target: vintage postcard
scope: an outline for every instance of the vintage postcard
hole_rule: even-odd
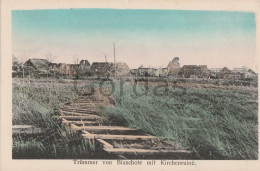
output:
[[[65,7],[57,5],[51,6],[49,1],[45,3],[41,2],[35,7],[17,7],[14,2],[9,4],[4,1],[8,8],[3,13],[9,16],[5,22],[10,27],[4,27],[9,31],[6,37],[7,56],[2,56],[1,85],[1,120],[8,124],[9,133],[2,134],[3,143],[9,145],[6,150],[1,143],[1,152],[9,151],[6,158],[0,162],[9,162],[2,170],[26,170],[36,168],[41,170],[42,164],[47,165],[46,170],[96,169],[113,170],[130,169],[191,170],[215,167],[215,163],[226,164],[225,170],[256,170],[259,165],[258,116],[258,40],[257,35],[259,9],[255,7],[257,1],[251,1],[247,7],[243,1],[226,3],[230,9],[192,8],[183,8],[189,1],[178,7],[178,1],[165,1],[159,9],[147,3],[140,5],[126,1],[122,4],[114,1],[115,6],[79,4],[74,6],[72,2],[65,2]],[[239,9],[232,9],[233,5],[237,5]],[[1,133],[6,128],[1,125]],[[168,5],[173,7],[163,8]],[[209,2],[204,1],[211,7]]]

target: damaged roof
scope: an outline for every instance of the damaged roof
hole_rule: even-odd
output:
[[[32,66],[36,68],[37,69],[48,69],[50,62],[49,62],[45,59],[31,59],[27,60],[24,64],[26,66]]]

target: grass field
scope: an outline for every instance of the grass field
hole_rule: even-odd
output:
[[[135,91],[140,94],[136,94],[132,84],[124,84],[123,96],[117,84],[114,93],[117,106],[112,108],[107,108],[103,111],[104,115],[108,117],[114,122],[118,124],[140,129],[164,139],[177,141],[194,152],[196,159],[258,159],[258,112],[257,89],[244,87],[231,89],[211,89],[189,88],[185,89],[179,88],[169,88],[166,93],[164,88],[157,88],[149,85],[146,95],[140,95],[145,92],[145,86],[137,86]]]
[[[12,121],[13,125],[32,125],[39,128],[43,128],[49,130],[44,135],[29,137],[13,136],[13,158],[17,159],[22,158],[40,158],[44,159],[49,158],[66,158],[70,159],[75,158],[107,158],[103,154],[99,155],[101,148],[81,139],[79,136],[68,132],[61,125],[55,117],[58,113],[58,109],[66,103],[68,103],[75,99],[80,94],[85,91],[86,84],[79,84],[75,81],[68,83],[59,83],[58,80],[48,80],[34,81],[29,87],[28,83],[24,83],[20,79],[16,80],[13,80],[13,104],[12,108],[13,114]]]
[[[169,88],[166,93],[163,88],[149,86],[146,95],[139,95],[144,92],[145,87],[141,85],[136,86],[136,90],[139,94],[135,93],[133,85],[127,83],[123,85],[123,92],[118,82],[113,93],[116,103],[116,107],[100,107],[102,114],[106,116],[114,123],[144,130],[146,132],[168,140],[178,141],[184,146],[194,152],[194,159],[257,159],[258,153],[258,125],[257,114],[258,110],[257,93],[257,89],[249,87],[228,89],[206,88]],[[70,102],[78,96],[82,92],[86,91],[87,83],[82,81],[75,85],[74,82],[59,83],[58,80],[43,83],[35,82],[29,86],[17,81],[13,81],[13,124],[21,125],[26,124],[53,130],[53,135],[44,135],[44,138],[34,137],[30,137],[25,140],[19,137],[13,137],[13,158],[105,158],[108,156],[98,155],[99,148],[85,142],[75,135],[68,134],[64,134],[64,129],[53,116],[58,115],[57,110],[66,103]],[[109,88],[110,84],[103,84]]]

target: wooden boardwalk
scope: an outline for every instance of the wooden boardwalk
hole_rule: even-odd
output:
[[[71,131],[80,133],[82,137],[91,141],[97,142],[101,144],[103,148],[103,150],[109,153],[125,159],[129,158],[140,159],[144,158],[163,159],[161,158],[170,159],[184,159],[189,158],[191,152],[186,150],[178,143],[162,141],[158,137],[151,135],[147,134],[140,130],[124,127],[122,126],[112,125],[107,122],[107,119],[99,115],[97,108],[100,105],[105,106],[110,104],[107,96],[100,97],[100,96],[95,94],[93,95],[85,95],[80,96],[77,100],[72,103],[61,108],[59,117],[64,125]]]

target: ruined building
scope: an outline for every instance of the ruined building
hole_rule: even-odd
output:
[[[37,70],[44,72],[48,72],[46,71],[49,70],[50,66],[51,63],[44,59],[31,59],[27,60],[24,64],[24,67],[27,67],[32,69]]]
[[[134,76],[146,77],[150,77],[155,76],[155,70],[156,70],[155,68],[145,67],[142,65],[137,69],[133,69],[131,70],[131,74]]]
[[[112,76],[114,74],[113,63],[111,62],[93,62],[90,68],[91,72],[91,75],[95,77],[108,77],[108,78]]]
[[[167,77],[168,72],[168,68],[157,68],[159,69],[155,69],[155,76],[158,77]]]
[[[81,74],[85,75],[88,71],[89,72],[90,65],[88,61],[87,60],[83,60],[79,63],[81,64],[73,64],[57,63],[53,63],[49,62],[45,59],[28,59],[24,64],[25,71],[25,75],[31,74],[30,75],[30,76],[35,77],[55,77],[70,78],[77,77]]]
[[[231,72],[232,74],[231,70],[230,70],[226,67],[224,67],[224,68],[220,70],[219,74],[219,78],[223,79],[227,79],[231,78]]]
[[[24,72],[25,76],[31,75],[29,76],[31,77],[48,77],[52,72],[51,67],[51,63],[44,59],[30,59],[26,61],[23,66],[24,66]]]
[[[168,71],[168,76],[172,76],[177,77],[180,70],[179,57],[174,57],[172,61],[170,61],[167,67]]]
[[[56,75],[56,76],[67,77],[78,77],[86,74],[90,72],[90,63],[86,60],[82,60],[81,59],[80,64],[74,64],[56,63],[52,63],[52,68]]]
[[[225,67],[221,70],[220,71],[220,78],[223,79],[233,79],[237,80],[242,79],[257,79],[257,75],[252,69],[242,68],[235,68],[231,70],[230,70],[226,67]]]
[[[208,69],[207,70],[207,65],[185,65],[180,69],[179,76],[180,76],[184,78],[208,78],[210,73]]]
[[[130,70],[129,66],[125,63],[116,63],[116,68],[115,66],[116,72],[116,76],[119,77],[126,77],[130,76]]]
[[[91,75],[95,77],[105,77],[107,78],[116,76],[117,77],[125,77],[130,75],[130,69],[126,63],[116,63],[114,66],[114,63],[110,62],[95,62],[91,65],[90,69],[91,71]]]
[[[73,64],[68,64],[60,63],[56,64],[58,63],[53,63],[52,66],[52,68],[56,74],[59,74],[61,76],[72,76],[76,75],[77,65]]]

